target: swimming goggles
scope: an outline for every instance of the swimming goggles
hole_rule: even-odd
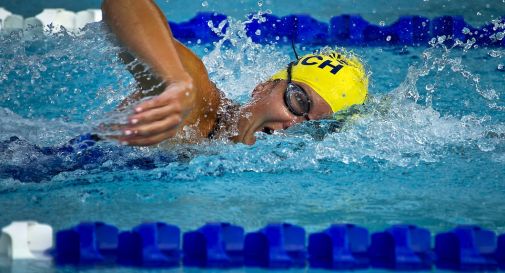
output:
[[[312,102],[309,97],[306,91],[298,85],[291,81],[292,71],[293,62],[288,65],[287,72],[288,76],[287,78],[288,84],[286,90],[284,94],[284,101],[289,111],[293,114],[297,116],[303,116],[306,120],[310,120],[308,116],[310,111]]]

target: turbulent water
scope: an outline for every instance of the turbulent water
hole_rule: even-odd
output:
[[[90,25],[79,36],[63,31],[52,35],[8,34],[0,40],[0,205],[14,210],[0,215],[1,225],[15,219],[35,218],[62,227],[86,219],[107,220],[127,227],[143,219],[163,219],[190,228],[209,220],[226,220],[252,227],[274,220],[290,221],[317,229],[337,220],[361,223],[377,227],[396,222],[409,221],[437,229],[460,223],[474,223],[505,231],[505,219],[497,213],[505,209],[505,105],[504,101],[505,51],[500,48],[481,48],[468,41],[461,41],[447,47],[446,38],[434,39],[427,47],[347,48],[363,60],[370,75],[370,99],[357,116],[350,118],[340,130],[335,121],[320,121],[303,124],[269,135],[258,133],[258,142],[253,146],[217,141],[176,146],[170,149],[125,147],[113,142],[87,143],[69,141],[79,135],[95,131],[100,123],[123,120],[128,112],[114,112],[115,107],[136,88],[134,82],[117,56],[120,48],[101,23]],[[245,22],[231,18],[226,33],[218,26],[213,26],[223,39],[215,44],[188,44],[204,61],[213,80],[231,98],[242,103],[246,102],[252,89],[294,58],[290,47],[254,44],[244,33]],[[298,45],[299,54],[307,53],[319,48]]]

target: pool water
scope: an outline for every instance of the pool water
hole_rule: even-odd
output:
[[[460,224],[477,224],[500,233],[505,232],[505,86],[505,51],[501,48],[481,48],[464,42],[448,48],[441,39],[424,47],[346,48],[362,58],[370,72],[370,100],[358,115],[336,131],[336,121],[309,122],[269,136],[259,132],[257,144],[250,146],[220,140],[162,148],[131,148],[112,142],[103,142],[71,152],[57,151],[78,135],[96,131],[98,124],[124,120],[128,113],[114,112],[116,105],[135,89],[134,81],[115,55],[120,49],[101,23],[89,25],[84,35],[76,36],[63,32],[47,37],[24,37],[14,33],[0,40],[0,225],[4,226],[15,220],[31,219],[50,224],[57,230],[88,220],[105,221],[126,230],[144,221],[162,221],[180,226],[185,231],[196,228],[209,221],[226,221],[243,226],[248,232],[271,222],[282,221],[304,226],[309,233],[322,229],[333,223],[347,222],[362,225],[373,231],[398,223],[411,223],[439,233]],[[216,44],[188,44],[203,59],[211,77],[230,98],[245,103],[254,86],[294,58],[290,47],[254,44],[242,36],[243,22],[233,18],[224,39]],[[49,264],[35,262],[0,263],[0,269],[24,272],[55,271]],[[297,45],[300,55],[319,48]],[[129,272],[135,269],[98,269],[99,272]],[[57,270],[73,272],[74,268],[61,268]],[[53,148],[52,153],[42,147]]]

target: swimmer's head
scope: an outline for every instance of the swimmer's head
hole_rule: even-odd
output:
[[[362,64],[355,58],[345,56],[337,52],[330,52],[306,55],[274,75],[271,80],[260,84],[252,91],[252,100],[240,107],[241,114],[237,126],[237,135],[233,137],[233,141],[253,144],[256,139],[255,132],[262,131],[268,133],[289,128],[295,124],[306,121],[324,119],[337,112],[345,110],[354,105],[364,104],[367,94],[368,80]]]
[[[297,60],[291,67],[291,80],[297,82],[301,82],[310,86],[331,108],[334,113],[344,110],[354,105],[363,104],[367,98],[368,88],[368,79],[362,64],[356,57],[349,57],[339,52],[334,51],[324,52],[325,53],[309,54],[304,56]],[[284,80],[288,79],[288,69],[283,69],[272,76],[272,79],[280,79]]]

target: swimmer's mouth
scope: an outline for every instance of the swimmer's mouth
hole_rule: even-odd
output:
[[[268,127],[264,127],[262,131],[263,132],[270,135],[273,134],[274,130]]]

